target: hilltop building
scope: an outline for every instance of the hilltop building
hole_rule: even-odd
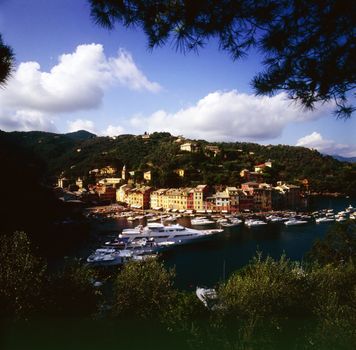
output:
[[[184,177],[185,175],[185,169],[176,169],[174,172],[180,177]]]
[[[258,172],[252,172],[247,169],[243,169],[240,173],[240,177],[244,179],[245,181],[250,182],[255,182],[260,183],[263,181],[263,177],[262,173]]]
[[[144,139],[150,139],[150,134],[149,133],[145,131],[143,135],[141,135],[141,138]]]
[[[219,153],[220,155],[221,151],[219,147],[214,145],[206,145],[204,149],[205,149],[205,154],[208,155],[212,154],[215,158]]]
[[[268,162],[265,162],[261,164],[255,165],[254,170],[254,171],[258,173],[262,173],[267,168],[272,168],[272,162],[270,161],[266,161]]]
[[[127,178],[127,174],[126,165],[124,165],[122,169],[121,176],[122,180],[124,180],[124,182]]]
[[[152,175],[151,171],[146,171],[146,173],[145,171],[143,175],[144,179],[144,180],[149,181],[153,180],[152,179]]]
[[[181,151],[185,151],[194,153],[198,152],[199,148],[197,144],[195,143],[194,143],[189,142],[185,143],[181,145],[180,144],[180,149]]]
[[[76,185],[78,186],[79,190],[83,189],[83,181],[79,176],[78,179],[76,181]]]
[[[59,177],[57,182],[57,186],[61,188],[66,188],[68,187],[70,183],[69,179],[68,179],[65,177]]]
[[[113,177],[109,177],[111,178],[106,178],[99,180],[99,184],[107,185],[111,185],[114,186],[114,187],[122,182],[122,180],[121,178]]]

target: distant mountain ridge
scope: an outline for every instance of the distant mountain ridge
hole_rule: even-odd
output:
[[[81,141],[82,141],[97,137],[98,136],[85,130],[78,130],[78,131],[67,133],[63,135],[66,136],[74,140]]]
[[[356,157],[345,157],[338,155],[332,155],[333,158],[339,161],[344,162],[352,163],[356,163]]]

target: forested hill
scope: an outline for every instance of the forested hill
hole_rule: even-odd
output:
[[[140,135],[120,135],[114,138],[110,137],[99,137],[84,131],[67,134],[60,134],[41,132],[0,132],[0,139],[6,137],[19,147],[28,149],[46,165],[46,177],[52,181],[62,173],[69,177],[82,177],[87,178],[90,170],[110,165],[121,171],[124,164],[129,171],[135,171],[136,180],[141,180],[143,172],[151,170],[153,176],[152,185],[161,187],[170,186],[181,186],[199,183],[205,183],[213,185],[238,185],[242,182],[239,174],[242,169],[253,170],[254,165],[271,160],[273,165],[264,175],[266,182],[273,183],[279,180],[283,180],[296,183],[301,179],[308,178],[312,190],[319,191],[340,192],[354,195],[356,190],[356,165],[339,161],[330,156],[323,155],[316,151],[301,147],[281,145],[272,145],[264,146],[253,143],[209,143],[203,140],[190,140],[180,139],[167,133],[154,133],[145,138]],[[198,151],[194,153],[180,150],[180,145],[188,140],[198,145]],[[213,151],[206,148],[207,145],[218,146],[219,152],[215,156]],[[185,177],[181,178],[174,172],[178,169],[185,169]]]

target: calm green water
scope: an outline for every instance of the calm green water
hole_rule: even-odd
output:
[[[183,289],[194,289],[198,285],[213,286],[220,281],[229,277],[233,272],[247,264],[259,250],[264,254],[278,259],[284,252],[291,260],[302,260],[304,255],[311,247],[315,239],[322,238],[326,233],[331,223],[316,224],[311,222],[305,225],[288,227],[282,224],[270,224],[262,227],[248,228],[244,225],[231,228],[225,228],[224,232],[217,235],[210,240],[189,245],[176,247],[163,254],[163,258],[167,267],[174,267],[176,272],[176,286]],[[311,210],[331,208],[336,212],[344,209],[350,204],[356,208],[356,200],[341,198],[317,198],[313,201]],[[98,246],[98,240],[104,242],[109,237],[113,237],[127,223],[122,221],[115,221],[110,223],[100,224],[96,229],[96,237],[93,242],[93,248]],[[190,226],[190,218],[183,218],[178,222],[185,226]],[[205,229],[210,227],[199,227]]]

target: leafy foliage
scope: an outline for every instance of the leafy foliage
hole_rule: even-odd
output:
[[[324,239],[315,241],[308,255],[308,259],[315,261],[323,265],[332,263],[334,264],[338,264],[350,261],[356,264],[356,224],[350,220],[349,222],[336,223],[332,226]]]
[[[217,38],[221,49],[228,52],[234,60],[246,55],[250,48],[258,48],[264,55],[264,71],[255,76],[252,83],[258,94],[272,94],[279,90],[285,90],[290,98],[299,101],[307,108],[314,108],[316,103],[335,100],[337,107],[335,113],[340,117],[349,117],[355,108],[347,102],[348,92],[355,88],[355,47],[354,32],[355,22],[353,16],[355,10],[353,2],[342,2],[334,0],[320,1],[307,1],[276,0],[258,1],[254,0],[222,1],[209,0],[203,1],[157,1],[135,0],[126,1],[90,0],[92,18],[100,25],[112,29],[117,21],[127,27],[141,27],[147,36],[150,48],[161,46],[172,40],[177,50],[185,51],[198,50],[210,39]]]
[[[154,258],[143,262],[131,262],[125,265],[122,271],[118,274],[116,284],[116,299],[114,303],[114,313],[119,317],[131,318],[143,320],[158,320],[162,315],[163,311],[167,309],[173,299],[173,282],[174,272],[171,270],[167,271],[161,262],[157,262]]]
[[[67,259],[64,263],[64,266],[57,272],[49,275],[47,284],[44,292],[46,301],[48,303],[47,307],[44,311],[45,314],[52,317],[89,317],[98,312],[99,301],[101,293],[93,288],[93,282],[95,278],[94,272],[88,266],[82,265],[79,261]]]
[[[61,269],[55,272],[49,271],[44,261],[34,255],[31,243],[26,233],[22,232],[16,232],[12,235],[6,235],[0,236],[0,305],[1,311],[0,318],[22,320],[40,316],[55,317],[88,317],[97,312],[100,293],[96,291],[92,284],[94,277],[93,271],[75,261],[67,260]]]
[[[3,42],[1,34],[0,35],[0,86],[6,83],[7,80],[10,76],[13,66],[14,57],[12,49]]]
[[[44,274],[47,266],[39,259],[35,257],[32,253],[29,240],[27,236],[24,232],[16,232],[11,236],[0,236],[0,301],[1,317],[5,317],[17,319],[28,317],[40,308],[41,302],[41,293],[44,283]]]

